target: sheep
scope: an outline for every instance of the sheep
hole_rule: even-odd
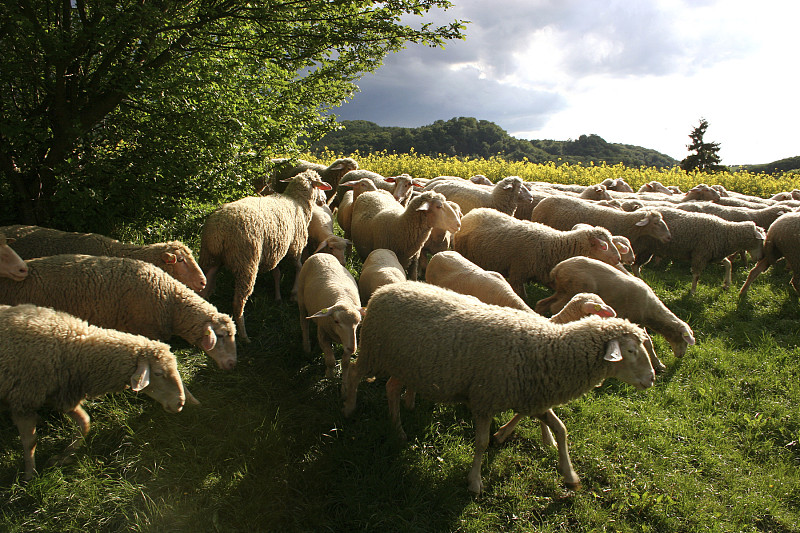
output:
[[[323,189],[329,199],[333,193],[328,191],[335,191],[339,182],[346,173],[358,169],[358,163],[351,158],[344,158],[336,160],[328,166],[299,159],[278,158],[271,160],[272,170],[271,183],[267,184],[263,177],[256,186],[256,194],[261,194],[270,186],[274,192],[283,193],[287,187],[288,180],[297,175],[309,170],[313,170],[319,175],[321,180],[329,184],[332,189]],[[288,166],[294,161],[294,166]],[[263,181],[263,185],[259,188]]]
[[[506,276],[515,292],[525,299],[525,283],[532,279],[545,284],[550,283],[550,271],[559,261],[575,255],[586,255],[599,258],[615,265],[620,262],[620,254],[613,244],[611,235],[607,229],[599,227],[569,231],[560,231],[539,223],[518,220],[510,216],[488,208],[478,208],[463,217],[461,230],[454,235],[453,247],[466,258],[487,270],[494,270]]]
[[[473,209],[480,207],[490,207],[507,214],[513,216],[519,201],[528,202],[532,200],[530,193],[518,176],[509,176],[499,181],[492,187],[488,187],[460,181],[446,180],[433,185],[427,189],[444,194],[447,199],[458,203],[464,216]]]
[[[676,209],[692,212],[698,212],[717,216],[729,221],[745,221],[750,220],[756,223],[760,227],[766,229],[779,217],[784,214],[792,211],[791,207],[779,204],[759,209],[726,206],[710,202],[687,202],[675,206]]]
[[[721,198],[719,191],[703,183],[701,183],[689,190],[680,201],[682,202],[693,201],[702,201],[719,202]]]
[[[363,263],[361,272],[358,281],[359,295],[362,303],[368,302],[372,294],[380,287],[387,284],[406,280],[406,274],[396,255],[393,251],[381,248],[371,251]]]
[[[469,178],[470,182],[480,185],[492,186],[494,185],[485,175],[480,174],[474,175]]]
[[[764,230],[751,221],[737,222],[729,222],[715,216],[701,213],[693,213],[671,208],[663,207],[658,208],[674,237],[668,242],[662,243],[648,237],[643,237],[632,243],[637,256],[633,266],[633,274],[640,277],[640,268],[644,265],[655,255],[669,259],[683,260],[690,259],[693,278],[690,294],[695,294],[698,278],[709,261],[721,261],[725,269],[723,287],[727,288],[731,284],[732,265],[728,257],[742,250],[747,250],[756,261],[762,258],[765,235]]]
[[[28,274],[28,268],[26,264],[22,259],[9,245],[14,243],[15,239],[7,237],[0,228],[0,277],[9,278],[16,281],[22,281]]]
[[[468,489],[475,494],[482,491],[481,468],[483,454],[488,446],[491,421],[495,414],[514,408],[522,415],[532,415],[545,422],[556,436],[559,454],[559,470],[569,488],[579,488],[580,481],[571,464],[564,425],[551,409],[581,396],[612,376],[643,389],[654,385],[655,375],[644,346],[645,331],[624,319],[591,317],[561,325],[550,322],[529,312],[486,304],[475,298],[424,283],[408,281],[382,287],[373,295],[361,326],[360,351],[345,383],[343,414],[350,417],[355,409],[357,388],[363,376],[389,377],[386,385],[390,416],[401,440],[405,438],[399,414],[399,393],[403,385],[413,388],[434,402],[464,402],[471,409],[475,423],[476,438],[473,464],[468,476]]]
[[[607,190],[626,193],[633,193],[634,189],[622,178],[618,178],[614,179],[610,178],[606,178],[601,184],[605,186]]]
[[[428,254],[433,255],[442,251],[449,250],[452,248],[452,233],[446,230],[439,228],[432,228],[429,236],[422,248],[419,259],[418,268],[421,273],[426,270],[429,260]],[[457,203],[448,200],[447,202],[453,209],[460,221],[463,215],[460,207]]]
[[[218,311],[216,307],[160,269],[150,263],[134,259],[73,254],[64,254],[28,260],[30,274],[24,281],[16,282],[0,278],[0,304],[13,305],[28,303],[50,307],[75,315],[98,327],[111,328],[165,341],[176,335],[206,352],[222,370],[231,370],[236,364],[235,326],[231,317]]]
[[[597,184],[595,185],[587,186],[578,196],[578,198],[595,201],[604,200],[609,201],[613,199],[606,189],[605,185],[601,184]]]
[[[631,242],[627,237],[620,235],[612,235],[612,241],[614,245],[620,253],[620,264],[614,266],[625,273],[631,275],[622,265],[632,265],[635,260],[635,254]],[[591,228],[591,224],[580,223],[570,228],[573,230],[584,228]]]
[[[671,195],[674,193],[660,182],[658,181],[650,181],[650,182],[643,184],[637,192],[640,193],[659,193],[667,195]]]
[[[780,258],[785,257],[788,265],[792,272],[790,283],[796,292],[800,293],[800,281],[797,276],[800,271],[800,212],[791,212],[783,215],[776,219],[768,228],[764,245],[764,255],[750,271],[746,280],[739,292],[740,297],[745,295],[751,283],[763,272]]]
[[[333,227],[333,215],[329,207],[323,203],[323,205],[316,205],[312,206],[312,212],[308,230],[308,243],[303,255],[304,259],[309,255],[323,251],[336,257],[340,264],[345,265],[347,251],[351,242],[344,238],[335,235]]]
[[[337,222],[342,230],[345,238],[349,240],[351,225],[353,204],[360,194],[367,191],[374,191],[378,190],[374,182],[368,178],[362,178],[358,180],[343,182],[338,185],[340,189],[344,191],[341,198],[336,209]],[[352,187],[352,190],[344,190],[345,187]]]
[[[157,266],[198,293],[205,288],[207,280],[194,258],[191,250],[181,241],[173,241],[141,245],[123,242],[95,233],[87,233],[67,232],[55,229],[37,226],[14,225],[0,228],[6,236],[15,238],[14,249],[24,260],[43,256],[65,254],[81,254],[103,256],[125,257],[149,262]]]
[[[536,303],[535,310],[540,313],[550,312],[555,313],[562,309],[567,301],[577,293],[589,292],[597,294],[616,311],[617,315],[655,331],[663,336],[669,343],[676,357],[681,357],[686,353],[688,346],[695,344],[694,333],[688,324],[680,319],[664,305],[647,283],[638,278],[624,274],[604,263],[587,257],[573,257],[561,262],[553,268],[552,273],[555,289],[555,294]],[[647,347],[654,367],[658,370],[665,369],[652,348],[652,344],[648,343]]]
[[[420,185],[420,182],[411,177],[409,174],[401,174],[397,176],[385,177],[377,173],[362,169],[347,172],[347,174],[341,179],[346,182],[352,182],[361,180],[366,178],[372,181],[378,190],[384,190],[388,192],[402,205],[406,205],[412,194],[414,185]],[[338,207],[346,192],[345,189],[337,188],[335,197],[330,200],[330,207]]]
[[[395,252],[400,263],[406,268],[410,279],[417,279],[418,258],[422,247],[429,236],[432,228],[438,228],[455,233],[461,226],[460,219],[441,193],[427,191],[412,199],[405,208],[394,200],[375,191],[362,193],[354,203],[351,227],[352,240],[359,256],[363,259],[374,249],[385,248]]]
[[[284,194],[274,194],[264,197],[247,197],[224,205],[212,212],[205,221],[201,234],[200,264],[209,281],[201,295],[207,298],[213,293],[215,278],[220,267],[225,266],[232,272],[234,279],[233,316],[243,342],[249,342],[243,317],[244,307],[254,288],[260,265],[273,273],[276,300],[281,300],[279,263],[285,256],[293,259],[299,274],[301,254],[308,240],[308,230],[316,188],[327,190],[332,186],[322,180],[314,170],[307,170],[291,178]],[[296,294],[296,281],[292,293]]]
[[[11,417],[18,429],[22,443],[26,480],[32,479],[36,470],[35,458],[37,411],[46,405],[69,415],[79,425],[80,437],[68,447],[67,453],[60,462],[64,463],[80,445],[90,429],[90,418],[81,405],[85,399],[123,390],[129,385],[133,391],[145,393],[160,403],[167,412],[179,413],[187,402],[198,403],[183,385],[174,355],[166,344],[137,335],[90,325],[85,321],[64,312],[28,304],[15,306],[0,306],[0,404],[10,411]]]
[[[654,210],[638,210],[630,213],[607,207],[598,206],[586,201],[566,196],[554,196],[542,200],[534,209],[531,215],[531,221],[542,223],[560,230],[567,230],[579,223],[605,227],[614,235],[626,236],[634,245],[641,237],[648,236],[662,242],[668,242],[671,238],[670,229],[659,212]]]
[[[297,302],[299,310],[304,351],[310,354],[309,320],[313,319],[317,326],[317,340],[324,354],[327,378],[333,378],[336,361],[334,355],[333,342],[341,343],[343,347],[342,366],[342,378],[346,378],[348,371],[350,358],[357,349],[356,331],[364,312],[359,296],[359,290],[356,282],[350,272],[329,254],[316,254],[308,259],[301,268],[298,283],[298,293]]]

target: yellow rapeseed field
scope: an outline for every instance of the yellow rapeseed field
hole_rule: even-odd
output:
[[[554,183],[588,185],[601,182],[607,178],[622,178],[635,189],[650,181],[658,181],[665,185],[676,185],[685,192],[699,183],[720,184],[729,190],[762,197],[769,197],[776,193],[800,188],[800,175],[791,173],[775,176],[745,171],[710,173],[693,172],[688,174],[677,167],[666,169],[651,167],[628,167],[621,164],[611,165],[588,165],[551,162],[543,164],[528,162],[510,162],[498,157],[476,159],[443,155],[432,157],[415,153],[399,154],[382,152],[365,154],[338,154],[331,152],[325,152],[319,155],[305,154],[300,158],[326,165],[339,157],[353,157],[359,164],[360,168],[371,170],[385,176],[391,176],[406,173],[418,178],[431,178],[444,175],[467,177],[481,173],[494,182],[507,176],[516,175],[527,181],[544,181]]]

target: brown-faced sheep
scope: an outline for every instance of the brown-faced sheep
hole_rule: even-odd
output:
[[[223,205],[208,216],[201,232],[200,264],[209,281],[202,295],[207,298],[212,294],[218,270],[224,265],[232,272],[234,279],[233,314],[242,340],[249,343],[243,317],[244,307],[253,290],[260,267],[273,272],[276,300],[280,300],[280,273],[277,265],[285,256],[294,260],[298,274],[300,269],[300,258],[308,239],[308,229],[317,188],[325,190],[331,187],[313,170],[307,170],[294,176],[283,194],[274,194],[264,197],[248,197]]]
[[[28,260],[30,275],[20,282],[0,278],[0,304],[15,305],[26,303],[50,307],[67,312],[100,327],[111,328],[165,341],[176,335],[202,349],[224,370],[231,370],[236,364],[235,325],[229,316],[218,311],[215,307],[189,288],[150,263],[126,258],[65,254]]]
[[[152,263],[197,292],[202,291],[206,285],[206,277],[196,262],[190,249],[181,241],[174,241],[141,245],[123,242],[95,233],[67,232],[55,229],[37,226],[14,225],[0,228],[0,232],[15,239],[14,250],[24,259],[63,254],[80,254],[102,256],[124,257]]]
[[[587,393],[609,377],[615,377],[642,389],[653,386],[655,375],[644,346],[645,331],[624,319],[591,317],[561,325],[524,311],[486,304],[475,298],[424,283],[407,281],[382,287],[373,295],[361,326],[360,351],[345,383],[344,415],[349,417],[355,409],[357,389],[362,377],[389,377],[386,385],[390,416],[401,439],[405,437],[399,414],[400,392],[404,384],[432,401],[467,403],[473,415],[476,434],[474,459],[468,478],[468,489],[476,494],[482,491],[481,468],[484,453],[489,443],[493,415],[514,408],[523,416],[535,416],[546,423],[555,434],[559,453],[559,470],[569,488],[581,485],[569,458],[565,427],[551,409]]]
[[[18,429],[22,443],[25,468],[24,480],[32,479],[36,469],[35,459],[37,411],[46,405],[67,414],[79,425],[80,437],[67,450],[67,456],[76,450],[90,429],[90,417],[81,406],[84,400],[131,387],[133,391],[146,393],[160,403],[166,411],[176,413],[181,411],[186,401],[197,403],[183,386],[174,355],[166,344],[137,335],[93,326],[67,313],[33,305],[0,306],[0,403],[9,410]]]

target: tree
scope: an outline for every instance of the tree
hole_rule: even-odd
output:
[[[687,173],[692,171],[713,172],[727,170],[727,167],[719,164],[721,160],[718,154],[720,148],[720,144],[715,142],[704,142],[704,136],[709,125],[707,119],[701,118],[700,123],[689,135],[692,142],[687,146],[688,150],[694,152],[681,161],[680,166]]]
[[[134,217],[142,209],[157,207],[180,208],[181,199],[218,197],[241,189],[253,174],[263,172],[269,157],[301,148],[299,139],[316,138],[336,125],[329,112],[354,94],[359,77],[378,68],[385,56],[411,42],[440,47],[448,39],[463,37],[460,20],[438,27],[429,23],[409,24],[407,15],[425,16],[431,9],[451,7],[447,0],[395,0],[379,3],[362,0],[269,0],[265,1],[227,0],[23,0],[0,3],[0,174],[0,194],[9,199],[13,220],[44,224],[54,216],[74,216],[78,206],[83,214],[107,215],[108,207],[121,201]]]

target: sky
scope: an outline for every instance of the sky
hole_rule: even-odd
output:
[[[796,67],[798,61],[800,2],[769,0],[452,0],[455,7],[428,13],[424,20],[443,23],[455,19],[468,20],[465,40],[449,41],[444,49],[412,45],[387,57],[381,68],[359,80],[360,93],[334,112],[340,120],[368,120],[383,126],[417,127],[461,116],[494,122],[513,136],[524,139],[576,140],[581,134],[597,134],[609,142],[637,145],[657,150],[679,160],[688,155],[689,134],[704,117],[710,125],[703,140],[720,143],[722,164],[759,164],[800,155],[796,132],[800,121]]]

